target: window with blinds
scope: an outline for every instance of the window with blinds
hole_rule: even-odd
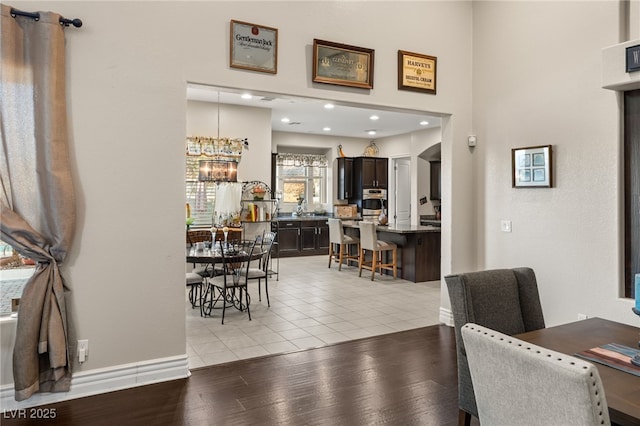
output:
[[[189,203],[191,210],[191,216],[194,220],[192,226],[212,226],[213,208],[215,200],[215,182],[203,182],[198,180],[199,170],[199,160],[209,160],[210,158],[206,156],[191,156],[187,155],[185,158],[185,175],[186,203]]]

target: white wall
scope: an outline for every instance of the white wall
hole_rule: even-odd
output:
[[[469,170],[472,157],[459,149],[471,126],[471,2],[279,2],[133,2],[13,1],[11,5],[22,10],[53,10],[69,18],[82,18],[84,27],[66,29],[68,64],[71,154],[78,197],[78,228],[64,273],[72,290],[70,312],[79,338],[90,340],[90,357],[77,371],[103,369],[185,353],[184,253],[184,141],[186,134],[186,83],[192,82],[435,112],[454,115],[445,125],[443,156],[450,165],[453,159],[461,170]],[[376,49],[374,90],[366,90],[311,83],[311,48],[313,37]],[[229,23],[232,18],[279,28],[278,75],[232,69],[228,66],[229,46]],[[476,266],[473,251],[467,248],[470,225],[470,178],[462,177],[447,188],[460,210],[442,230],[448,252],[443,255],[443,272]],[[438,56],[438,92],[436,96],[397,90],[397,49]],[[254,159],[258,140],[252,136],[251,147],[242,164],[259,164],[267,158]],[[1,384],[11,383],[11,360],[3,357]],[[12,326],[3,323],[3,335]],[[402,20],[389,20],[393,16],[402,16]],[[461,247],[455,258],[451,253]],[[266,134],[265,146],[271,146]],[[444,174],[455,172],[454,166]]]
[[[220,137],[239,138],[248,138],[249,148],[244,150],[241,160],[238,166],[238,181],[260,180],[269,184],[271,177],[271,110],[264,108],[255,108],[224,104],[220,108]],[[187,105],[186,121],[187,125],[187,136],[199,136],[218,137],[218,104],[209,102],[189,101]]]
[[[419,225],[419,215],[428,213],[423,213],[431,202],[423,206],[419,206],[418,199],[426,194],[428,199],[429,185],[429,169],[426,170],[426,179],[423,163],[424,162],[419,156],[442,140],[441,128],[432,128],[396,136],[379,139],[376,142],[379,148],[379,154],[381,157],[398,158],[405,158],[410,160],[411,164],[411,225]],[[388,205],[391,206],[395,204],[395,194],[393,193],[394,183],[394,173],[390,168],[389,172],[390,180],[388,199],[389,199]],[[389,166],[391,168],[394,162],[390,161]],[[390,217],[388,221],[393,222],[393,217]]]
[[[327,170],[327,186],[328,193],[327,202],[323,207],[329,212],[333,212],[333,205],[337,203],[335,191],[337,179],[337,172],[335,168],[337,155],[338,146],[341,145],[346,156],[361,156],[369,142],[369,139],[339,137],[334,136],[281,132],[273,132],[272,147],[273,152],[302,152],[306,150],[312,151],[316,153],[323,153],[327,155],[329,170]],[[286,207],[281,211],[287,211]]]
[[[620,259],[624,259],[622,227],[621,143],[616,93],[601,88],[601,48],[618,43],[618,2],[588,2],[474,2],[473,128],[478,137],[478,145],[473,154],[477,217],[477,227],[480,232],[478,251],[486,268],[527,265],[534,268],[537,274],[545,317],[550,325],[577,320],[578,312],[637,325],[638,319],[631,311],[631,299],[620,299],[623,276]],[[510,158],[511,148],[553,144],[555,185],[552,189],[511,189]],[[512,220],[513,233],[500,233],[501,219]]]

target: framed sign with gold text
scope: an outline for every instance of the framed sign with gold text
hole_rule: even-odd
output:
[[[398,89],[422,92],[432,94],[436,94],[436,77],[437,57],[399,50],[398,53]]]
[[[315,39],[314,38],[313,49],[313,74],[312,81],[322,83],[371,89],[373,89],[374,50],[370,49],[341,44]]]
[[[230,26],[230,67],[276,74],[277,72],[278,30],[275,28],[268,27],[240,21],[232,20]]]

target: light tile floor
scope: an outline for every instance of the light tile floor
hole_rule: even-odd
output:
[[[263,287],[262,302],[258,300],[257,282],[250,282],[251,312],[252,322],[248,318],[247,313],[228,308],[225,317],[225,325],[221,324],[221,313],[216,310],[213,317],[201,318],[199,308],[192,309],[185,296],[186,310],[187,348],[190,368],[223,363],[236,360],[319,347],[334,343],[438,324],[440,300],[440,281],[416,283],[377,274],[374,283],[370,279],[370,272],[364,271],[362,278],[358,277],[358,267],[344,265],[340,273],[335,263],[327,269],[328,255],[280,259],[280,278],[269,280],[270,309],[267,305]]]

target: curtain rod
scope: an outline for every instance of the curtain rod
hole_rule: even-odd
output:
[[[26,12],[11,8],[10,15],[14,18],[17,16],[22,16],[31,18],[35,20],[35,21],[39,21],[41,15],[37,12]],[[77,28],[81,27],[83,24],[81,20],[77,18],[75,19],[69,19],[62,17],[59,18],[59,23],[67,27],[70,25],[72,25]]]

